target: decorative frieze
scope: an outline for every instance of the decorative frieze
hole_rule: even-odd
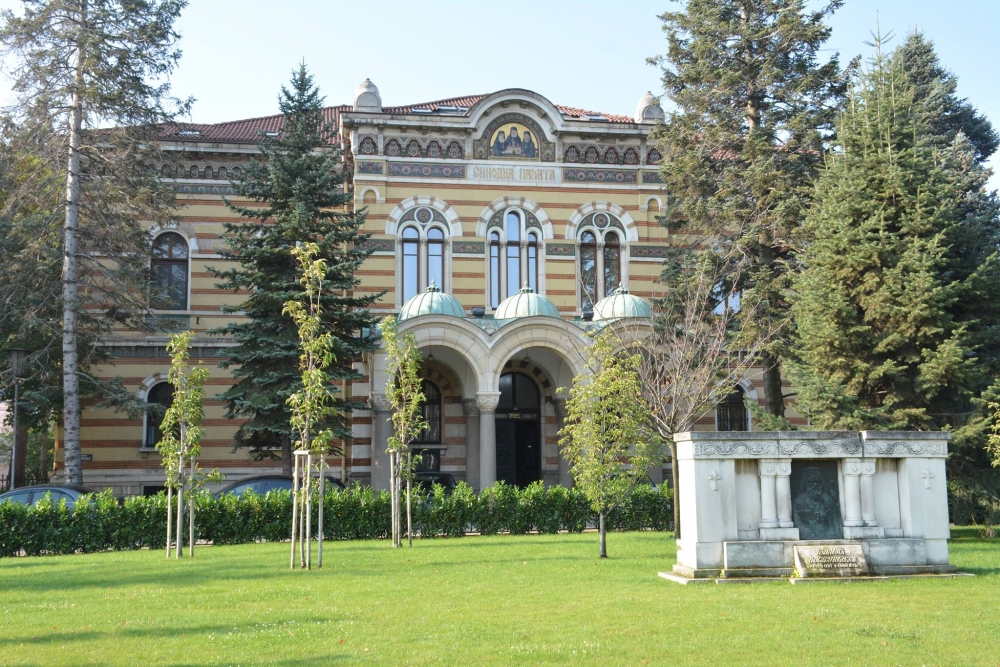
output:
[[[576,253],[576,245],[568,243],[554,243],[548,242],[545,247],[547,256],[575,257]]]
[[[379,162],[363,161],[359,161],[357,164],[358,173],[363,174],[372,174],[379,175],[383,174],[383,163]]]
[[[464,241],[455,241],[452,245],[452,252],[455,254],[482,255],[484,254],[484,242]]]
[[[563,168],[563,182],[570,182],[620,183],[625,184],[633,184],[637,182],[637,173],[633,171],[602,169],[585,169]]]
[[[437,164],[394,162],[388,164],[388,175],[394,176],[434,178],[461,179],[466,178],[467,169],[465,165],[453,164]]]

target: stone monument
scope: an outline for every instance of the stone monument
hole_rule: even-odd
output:
[[[948,559],[949,522],[945,470],[949,434],[941,432],[848,431],[828,432],[688,432],[677,435],[681,535],[676,566],[663,577],[682,582],[712,578],[877,576],[955,572]]]

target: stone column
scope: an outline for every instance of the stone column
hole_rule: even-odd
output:
[[[767,459],[760,459],[759,464],[761,503],[761,520],[760,529],[778,528],[779,524],[777,516],[776,497],[776,477],[778,465],[778,461]]]
[[[500,392],[479,392],[476,397],[477,406],[480,412],[480,466],[479,480],[480,488],[486,488],[493,485],[496,480],[496,440],[495,411],[499,402]]]
[[[877,527],[877,522],[875,514],[874,493],[874,482],[873,478],[876,470],[876,461],[873,459],[862,459],[861,463],[860,478],[860,503],[862,520],[866,527]]]
[[[466,418],[466,483],[474,489],[479,491],[480,459],[480,414],[476,399],[462,399],[463,410]]]
[[[845,513],[843,524],[845,528],[864,526],[861,514],[860,481],[861,459],[850,458],[843,461],[844,497],[844,509]]]
[[[560,447],[558,450],[558,481],[559,485],[570,489],[574,483],[570,470],[570,466],[568,461],[564,456]],[[562,398],[553,398],[553,405],[557,419],[557,429],[560,430],[564,427],[564,420],[566,416],[566,399]]]
[[[790,482],[791,466],[791,459],[785,459],[777,461],[776,478],[776,498],[777,516],[780,528],[792,528],[794,525],[792,518],[792,503]]]
[[[371,411],[372,428],[371,433],[371,485],[377,491],[390,489],[390,471],[389,458],[386,450],[393,428],[391,421],[391,405],[388,398],[383,394],[372,394],[369,400]]]

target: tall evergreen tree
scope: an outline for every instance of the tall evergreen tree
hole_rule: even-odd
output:
[[[284,119],[279,137],[263,137],[258,145],[262,158],[251,162],[242,181],[234,184],[237,197],[260,205],[226,204],[244,220],[225,224],[229,249],[222,254],[240,266],[211,272],[222,280],[219,287],[248,295],[244,302],[225,311],[245,318],[211,332],[231,337],[236,343],[222,367],[231,369],[236,382],[222,397],[228,404],[228,416],[248,418],[235,435],[236,446],[249,448],[259,458],[271,457],[279,449],[285,474],[291,474],[291,412],[286,400],[301,387],[298,329],[291,318],[281,313],[289,300],[308,304],[293,250],[297,243],[312,242],[328,269],[322,287],[325,296],[322,316],[325,330],[332,333],[334,361],[327,372],[334,382],[360,377],[351,365],[364,351],[374,349],[376,327],[367,309],[380,295],[358,296],[352,292],[359,282],[354,273],[370,253],[362,244],[368,236],[359,232],[365,220],[364,211],[348,211],[353,196],[344,186],[346,177],[341,164],[342,151],[334,143],[335,129],[324,121],[323,100],[304,64],[293,75],[289,87],[282,87],[279,104]],[[330,429],[336,439],[350,436],[346,415],[350,410],[366,407],[339,394],[334,401],[335,414],[316,430]]]
[[[756,262],[738,288],[766,307],[757,315],[766,331],[788,318],[786,292],[790,255],[808,200],[810,182],[822,161],[824,138],[832,129],[846,86],[836,55],[819,63],[819,52],[831,33],[824,21],[843,1],[833,0],[819,11],[807,12],[805,0],[687,0],[684,11],[665,13],[660,17],[669,42],[668,54],[650,61],[662,66],[664,88],[676,108],[657,134],[663,157],[661,172],[672,201],[668,221],[698,230],[728,233]],[[778,416],[785,414],[779,361],[785,337],[778,336],[762,351],[766,410]]]
[[[1000,352],[1000,319],[995,306],[1000,299],[1000,265],[996,197],[985,192],[988,173],[976,160],[978,150],[965,137],[941,124],[934,97],[907,81],[907,51],[902,48],[888,58],[879,53],[853,89],[849,106],[839,124],[837,143],[816,185],[816,202],[807,219],[806,230],[811,239],[801,258],[804,268],[794,281],[795,361],[789,364],[790,375],[814,424],[822,428],[871,428],[922,429],[954,425],[967,417],[973,400],[996,377]]]
[[[896,50],[896,54],[900,61],[903,79],[914,88],[914,101],[921,109],[932,136],[936,138],[938,147],[945,147],[953,143],[960,131],[973,147],[973,155],[977,162],[985,161],[995,152],[1000,144],[1000,137],[988,119],[975,108],[968,100],[957,96],[957,77],[942,66],[931,42],[920,32],[912,32]]]

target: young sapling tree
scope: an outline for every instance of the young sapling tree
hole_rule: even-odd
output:
[[[575,483],[585,494],[599,518],[600,544],[600,558],[607,558],[606,541],[606,520],[609,513],[626,500],[640,481],[646,478],[647,470],[662,458],[660,440],[650,423],[650,410],[643,397],[638,369],[642,359],[636,353],[616,350],[617,339],[609,331],[597,335],[588,351],[586,371],[575,377],[566,406],[566,423],[561,432],[560,446],[570,464]]]
[[[424,396],[419,375],[419,369],[422,358],[413,334],[409,332],[400,336],[397,329],[397,320],[393,317],[386,317],[380,325],[386,353],[386,375],[388,380],[385,393],[393,409],[392,418],[395,433],[389,438],[387,450],[390,456],[393,546],[398,548],[401,543],[401,481],[405,476],[407,488],[407,533],[410,546],[412,546],[412,468],[414,463],[409,446],[427,426],[423,413]]]
[[[295,449],[308,452],[308,461],[316,460],[319,474],[319,527],[318,566],[322,567],[323,545],[323,516],[326,460],[334,435],[332,429],[322,427],[336,411],[334,394],[328,368],[335,360],[332,333],[324,330],[322,320],[323,283],[329,269],[316,243],[305,243],[292,250],[302,270],[301,284],[307,301],[288,300],[282,311],[293,319],[298,330],[301,352],[299,365],[301,370],[301,387],[286,400],[291,412],[290,426],[296,436]],[[307,463],[303,487],[293,489],[293,510],[291,567],[294,568],[297,536],[300,553],[300,566],[308,569],[311,565],[311,546],[308,541],[311,531],[311,509],[312,493],[311,466]],[[306,523],[305,536],[297,523],[297,519]],[[298,512],[304,512],[302,517],[296,516]]]

